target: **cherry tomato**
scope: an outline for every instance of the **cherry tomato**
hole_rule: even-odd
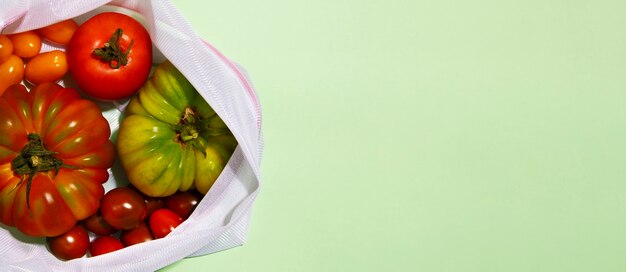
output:
[[[124,247],[121,241],[111,236],[103,236],[95,239],[89,246],[89,252],[92,257],[112,252],[123,248]]]
[[[8,87],[12,85],[20,83],[22,81],[24,74],[24,64],[21,58],[15,55],[11,55],[6,61],[0,64],[0,97]]]
[[[34,30],[20,33],[8,35],[8,36],[12,43],[14,48],[13,54],[23,58],[30,58],[36,56],[40,51],[42,44],[41,39]]]
[[[89,237],[87,232],[82,226],[77,224],[71,229],[67,232],[59,236],[46,238],[47,243],[52,253],[58,258],[64,260],[68,260],[82,257],[86,254],[89,247]]]
[[[146,218],[150,218],[148,217],[156,210],[163,208],[165,208],[165,202],[163,198],[147,196],[147,195],[142,194],[143,197],[147,206],[147,211]]]
[[[154,240],[154,238],[150,230],[146,224],[142,222],[140,225],[132,229],[122,231],[120,238],[124,246],[129,246],[149,241]]]
[[[101,213],[97,213],[93,215],[84,220],[83,223],[84,224],[86,229],[91,232],[98,235],[103,236],[110,235],[116,232],[117,230],[111,226],[103,219]]]
[[[67,45],[74,33],[78,27],[77,23],[70,19],[69,20],[65,20],[37,30],[37,33],[44,39],[56,43],[63,45]]]
[[[100,210],[105,221],[114,228],[122,230],[131,229],[139,225],[145,218],[147,210],[147,207],[142,196],[133,189],[126,187],[120,187],[107,192],[102,199]]]
[[[147,79],[152,65],[152,45],[149,34],[142,25],[127,15],[113,12],[105,12],[94,16],[79,26],[67,47],[69,69],[76,83],[86,94],[101,100],[115,100],[128,97],[137,92]]]
[[[63,51],[57,50],[39,54],[30,60],[25,67],[25,74],[24,76],[26,80],[34,85],[38,85],[45,82],[55,82],[61,79],[68,71],[66,55]]]
[[[174,212],[168,209],[164,208],[153,212],[149,219],[149,225],[152,232],[155,238],[162,238],[167,235],[184,221],[181,217]]]
[[[166,208],[167,208],[174,212],[184,219],[187,219],[191,214],[200,201],[202,196],[199,192],[195,191],[187,191],[185,192],[178,192],[173,195],[167,197],[165,201]]]
[[[5,35],[0,35],[0,63],[4,62],[6,60],[12,55],[13,51],[13,47],[12,43],[9,38]]]

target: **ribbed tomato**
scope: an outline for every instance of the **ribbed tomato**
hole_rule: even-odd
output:
[[[157,67],[152,76],[131,101],[125,111],[125,117],[120,126],[117,142],[118,157],[131,183],[144,194],[157,197],[168,196],[178,191],[187,191],[194,188],[202,194],[206,194],[219,176],[230,158],[237,145],[236,139],[223,121],[184,76],[171,62],[167,61]]]
[[[96,212],[104,192],[103,184],[108,178],[107,169],[112,165],[114,158],[114,146],[109,139],[110,135],[110,127],[96,104],[88,100],[81,99],[77,92],[52,83],[45,83],[34,87],[29,93],[23,85],[12,85],[0,98],[0,223],[16,227],[26,235],[39,237],[60,235],[72,228],[78,220],[85,219]]]

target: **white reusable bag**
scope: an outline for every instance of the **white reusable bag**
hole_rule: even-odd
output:
[[[0,0],[0,29],[2,34],[16,33],[39,28],[70,18],[80,22],[102,11],[114,11],[129,14],[144,24],[148,30],[155,48],[155,62],[160,62],[167,58],[181,71],[230,128],[239,144],[220,176],[193,213],[187,220],[166,237],[95,257],[77,259],[65,262],[59,260],[48,251],[43,240],[26,238],[14,228],[0,226],[0,271],[153,271],[186,257],[203,255],[240,245],[245,242],[252,205],[260,189],[260,163],[263,145],[261,129],[261,112],[258,98],[246,74],[235,64],[210,45],[198,37],[186,20],[168,0],[108,0],[58,0],[54,1],[34,0]],[[102,103],[104,116],[109,122],[113,133],[119,128],[119,119],[125,103],[121,102],[113,105]],[[127,181],[116,180],[116,175],[111,175],[104,188],[108,190]],[[55,45],[44,44],[42,51],[56,50]]]

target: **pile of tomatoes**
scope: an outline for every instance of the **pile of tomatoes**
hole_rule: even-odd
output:
[[[152,73],[152,46],[149,34],[142,25],[129,16],[113,12],[106,12],[95,15],[80,25],[70,19],[36,30],[0,36],[0,223],[17,229],[30,237],[45,237],[50,251],[61,260],[100,255],[143,242],[165,237],[188,217],[218,177],[238,143],[226,125],[183,75],[169,61],[159,64]],[[111,141],[111,128],[94,101],[113,101],[130,98],[115,143]],[[109,170],[117,158],[132,184],[105,192],[103,185],[109,178]],[[41,51],[45,43],[64,50]],[[66,87],[57,84],[62,79]]]
[[[68,66],[65,52],[59,50],[55,50],[48,52],[40,53],[42,45],[42,39],[60,45],[67,45],[78,26],[73,20],[68,20],[34,31],[30,31],[9,35],[0,35],[0,95],[11,85],[20,83],[24,79],[31,84],[36,85],[46,82],[55,82],[62,78],[68,71]]]
[[[60,259],[66,260],[83,257],[88,251],[92,257],[107,253],[129,246],[164,237],[189,217],[203,196],[196,191],[179,192],[173,195],[164,198],[150,197],[143,194],[132,187],[119,187],[108,192],[104,195],[98,212],[77,224],[69,231],[59,236],[46,238],[48,245],[52,253]],[[94,234],[98,237],[90,242],[88,231]]]

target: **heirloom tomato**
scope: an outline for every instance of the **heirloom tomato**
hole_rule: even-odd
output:
[[[142,192],[150,196],[169,196],[178,191],[185,191],[195,188],[202,194],[206,194],[221,172],[236,146],[237,142],[225,124],[182,74],[167,60],[156,68],[153,75],[130,102],[125,111],[125,117],[121,123],[117,140],[117,148],[120,161],[131,183]]]
[[[104,192],[102,184],[107,181],[109,175],[107,169],[112,165],[114,158],[114,146],[109,139],[110,131],[108,123],[95,103],[81,98],[77,92],[52,83],[44,83],[33,88],[29,93],[23,85],[11,85],[0,99],[0,222],[6,225],[14,226],[26,235],[38,237],[61,235],[73,227],[77,221],[87,218],[96,212]]]
[[[94,16],[79,26],[73,35],[67,47],[67,55],[69,70],[80,89],[90,96],[103,100],[115,100],[131,96],[141,87],[148,77],[152,64],[152,45],[149,34],[143,26],[132,18],[123,14],[112,12],[105,12]]]

